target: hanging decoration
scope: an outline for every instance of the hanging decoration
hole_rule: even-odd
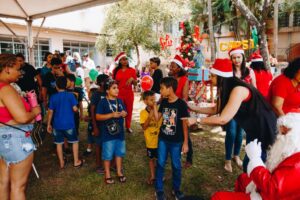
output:
[[[169,35],[167,33],[164,39],[164,37],[160,37],[160,45],[162,50],[164,50],[168,47],[172,46],[173,42]]]

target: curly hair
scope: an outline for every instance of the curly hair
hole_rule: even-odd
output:
[[[16,64],[17,60],[17,59],[16,55],[12,54],[0,54],[0,72],[2,72],[2,70],[6,67],[12,67]]]

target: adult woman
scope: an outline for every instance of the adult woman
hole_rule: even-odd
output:
[[[243,136],[243,132],[242,128],[238,125],[236,121],[234,119],[230,121],[225,125],[226,134],[225,141],[225,162],[224,169],[229,172],[232,172],[232,168],[231,164],[232,152],[233,154],[233,159],[237,164],[240,167],[242,167],[242,162],[239,156],[242,143]],[[232,63],[233,70],[234,76],[256,87],[255,79],[255,75],[253,71],[246,67],[245,58],[243,49],[239,48],[237,48],[229,51],[229,55],[231,59]]]
[[[284,115],[294,109],[296,109],[300,108],[300,57],[289,63],[288,68],[284,69],[284,73],[280,75],[273,80],[270,86],[268,98],[272,105],[274,110],[278,117]]]
[[[244,82],[238,78],[234,77],[231,65],[231,61],[227,59],[217,59],[211,70],[212,75],[211,76],[212,85],[217,86],[218,90],[218,101],[216,106],[211,108],[198,108],[197,111],[201,113],[213,115],[212,114],[220,113],[221,115],[202,118],[200,122],[201,124],[216,125],[224,125],[232,119],[234,119],[239,126],[245,130],[249,142],[257,138],[262,144],[263,154],[265,154],[267,148],[274,142],[276,134],[276,117],[272,109],[261,94],[252,86]],[[244,161],[244,168],[246,165],[247,161]]]
[[[178,84],[178,86],[176,92],[176,96],[186,101],[187,103],[188,99],[188,88],[189,90],[188,83],[188,79],[186,75],[186,71],[184,70],[185,62],[179,55],[176,55],[172,61],[171,60],[170,69],[170,75],[171,75],[177,80]],[[191,166],[192,164],[192,158],[193,152],[192,143],[189,134],[188,140],[188,144],[189,150],[187,153],[186,163],[185,163],[184,167],[187,168]]]
[[[113,74],[113,79],[114,79],[118,82],[119,94],[118,98],[120,98],[124,103],[126,107],[127,113],[128,113],[125,119],[125,123],[127,132],[132,133],[131,125],[132,113],[133,109],[134,95],[133,91],[132,86],[137,84],[137,80],[136,71],[135,69],[129,67],[127,56],[125,53],[126,52],[122,52],[116,56],[115,61],[115,62],[118,66],[114,69]]]
[[[262,56],[257,52],[256,52],[251,55],[251,64],[250,66],[253,70],[255,74],[256,83],[258,91],[260,91],[262,95],[266,98],[267,98],[269,87],[273,77],[270,71],[268,71],[263,62]]]
[[[33,161],[33,152],[35,148],[30,136],[23,132],[3,124],[2,123],[15,126],[24,130],[29,131],[32,129],[32,123],[34,119],[40,112],[40,108],[36,107],[31,109],[29,104],[22,98],[18,94],[14,88],[9,84],[18,80],[21,74],[20,71],[20,63],[18,63],[15,55],[11,54],[0,54],[0,123],[0,148],[0,189],[1,199],[25,199],[25,191],[26,185]]]

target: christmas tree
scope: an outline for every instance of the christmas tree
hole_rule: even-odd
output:
[[[184,30],[183,31],[183,35],[181,37],[181,43],[179,51],[180,51],[181,55],[184,59],[188,59],[188,61],[193,61],[194,55],[193,49],[194,45],[194,41],[192,33],[192,30],[189,21],[185,21],[180,23],[180,29]]]

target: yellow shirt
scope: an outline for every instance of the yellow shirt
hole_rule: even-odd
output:
[[[161,120],[157,122],[153,117],[150,122],[148,127],[145,131],[144,129],[144,133],[146,145],[147,148],[157,148],[158,144],[158,136],[162,120]],[[144,124],[148,118],[149,114],[149,112],[145,109],[140,112],[140,124]]]

